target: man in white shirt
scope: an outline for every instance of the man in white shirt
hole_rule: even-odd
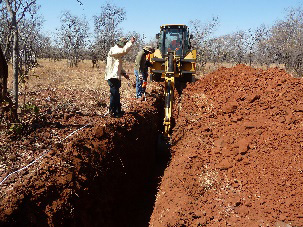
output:
[[[122,57],[126,55],[128,53],[132,46],[135,41],[135,37],[132,37],[129,41],[125,38],[120,38],[119,40],[114,47],[111,48],[108,54],[107,59],[107,63],[105,73],[105,79],[108,83],[110,87],[110,101],[109,112],[112,117],[119,117],[123,115],[121,108],[119,88],[121,87],[121,75],[122,75],[127,79],[129,79],[129,77],[126,73],[126,72],[122,67]]]

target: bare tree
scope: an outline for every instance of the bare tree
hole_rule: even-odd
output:
[[[256,29],[254,37],[255,37],[255,45],[254,50],[255,54],[255,63],[260,65],[263,66],[269,67],[271,63],[275,62],[275,57],[273,51],[272,45],[270,43],[270,39],[271,35],[270,28],[269,28],[264,25],[262,25]]]
[[[61,26],[59,30],[58,37],[59,44],[65,52],[65,56],[67,57],[70,67],[77,65],[81,56],[81,51],[86,47],[88,35],[88,29],[89,31],[88,23],[84,17],[82,18],[72,15],[67,11],[62,14],[61,19]]]
[[[251,29],[248,29],[245,33],[244,45],[246,50],[245,60],[246,64],[247,62],[251,67],[254,62],[255,62],[256,50],[256,32]]]
[[[245,56],[246,52],[245,39],[246,41],[245,32],[243,31],[239,31],[234,33],[231,35],[231,42],[230,44],[233,49],[233,55],[232,53],[233,58],[231,59],[233,63],[238,64],[245,63]]]
[[[209,22],[204,24],[202,24],[200,20],[198,20],[190,21],[190,31],[194,38],[191,41],[193,48],[197,50],[198,57],[197,55],[198,70],[199,68],[203,71],[205,66],[207,62],[210,57],[210,50],[208,41],[209,41],[211,35],[214,31],[215,30],[217,25],[218,25],[218,19],[219,18],[215,17]]]
[[[223,63],[224,62],[230,62],[232,57],[232,52],[230,44],[230,39],[231,41],[230,35],[225,35],[215,38],[213,38],[208,41],[208,45],[209,53],[208,61],[213,62],[214,65]]]
[[[0,11],[0,37],[1,45],[3,53],[7,60],[11,58],[10,54],[11,54],[9,50],[12,45],[12,36],[10,20],[8,11],[7,11],[5,6],[4,3],[0,3],[2,7]]]
[[[15,6],[15,11],[13,8],[13,2],[9,2],[9,0],[5,0],[6,6],[11,18],[11,22],[13,38],[13,74],[14,80],[13,89],[14,99],[15,109],[19,108],[18,107],[18,27],[16,15],[16,3]]]
[[[122,36],[122,31],[119,27],[122,21],[124,21],[126,17],[126,14],[124,9],[116,6],[109,3],[107,3],[101,7],[101,11],[100,15],[94,17],[95,44],[94,47],[98,55],[101,60],[105,60],[108,52],[111,47],[114,46],[118,38]]]
[[[300,7],[296,8],[292,8],[287,11],[287,15],[285,19],[277,22],[271,29],[271,36],[269,42],[276,58],[276,62],[285,64],[286,69],[290,72],[302,77],[303,75],[303,66],[302,62],[303,54],[303,9]]]
[[[21,22],[28,17],[32,18],[36,13],[38,8],[35,0],[4,0],[0,2],[3,6],[2,11],[7,13],[10,17],[8,21],[10,28],[10,33],[7,42],[12,42],[12,51],[13,75],[14,79],[13,84],[13,99],[15,111],[18,107],[18,86],[19,64],[19,26]],[[6,44],[7,48],[10,45]]]

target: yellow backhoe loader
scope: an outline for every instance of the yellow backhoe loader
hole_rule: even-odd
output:
[[[172,111],[174,99],[174,88],[179,92],[181,92],[187,82],[193,82],[195,78],[196,68],[196,50],[192,50],[190,41],[192,37],[189,33],[189,28],[185,25],[181,25],[172,24],[168,25],[164,25],[160,26],[160,32],[156,36],[158,41],[156,50],[151,56],[151,61],[152,65],[150,68],[150,76],[152,81],[165,81],[165,105],[164,112],[165,110],[164,123],[164,136],[169,138],[171,134],[172,115]]]

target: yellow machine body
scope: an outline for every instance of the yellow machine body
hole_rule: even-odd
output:
[[[173,104],[174,100],[174,89],[180,90],[184,86],[180,85],[189,82],[193,82],[196,74],[196,50],[192,50],[190,43],[191,36],[186,25],[163,25],[159,28],[161,33],[157,34],[158,44],[157,48],[150,58],[152,65],[150,68],[151,81],[165,81],[165,100],[164,133],[164,137],[170,137]]]
[[[174,72],[174,76],[176,77],[180,77],[184,76],[185,73],[190,74],[192,75],[190,76],[195,76],[196,72],[196,50],[191,50],[183,59],[189,61],[181,61],[181,60],[180,56],[174,56],[175,61],[176,71]],[[161,74],[161,78],[163,79],[166,77],[165,64],[162,63],[166,61],[156,61],[151,60],[152,62],[151,73]],[[156,59],[154,58],[163,59],[161,53],[159,49],[156,49],[154,53],[152,54],[151,55],[151,59]]]

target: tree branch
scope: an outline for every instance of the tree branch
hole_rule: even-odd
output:
[[[83,3],[79,0],[76,1],[81,5],[83,5]]]
[[[14,14],[14,12],[10,3],[9,4],[9,0],[5,0],[6,6],[8,7],[6,7],[8,11],[9,12],[11,17],[13,18]]]
[[[31,6],[32,5],[36,3],[36,1],[34,0],[29,3],[27,3],[27,4],[23,9],[23,10],[22,14],[18,20],[19,23],[23,18],[24,18],[25,14],[27,11]]]

